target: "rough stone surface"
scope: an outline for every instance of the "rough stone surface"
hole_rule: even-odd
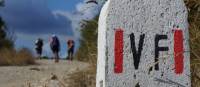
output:
[[[97,87],[191,87],[190,76],[190,68],[189,37],[187,16],[188,16],[186,7],[183,0],[109,0],[102,10],[99,21],[99,26],[98,49],[98,57],[97,82]],[[174,31],[176,26],[179,26],[179,30],[183,30],[184,60],[184,68],[182,74],[175,74],[174,47]],[[114,54],[115,46],[115,29],[117,29],[120,28],[124,31],[123,40],[124,38],[123,53],[123,73],[114,73],[115,58]],[[139,68],[137,71],[134,66],[133,54],[131,48],[130,34],[134,33],[135,37],[135,45],[137,50],[141,34],[145,34],[145,36],[142,53],[141,54],[141,59],[139,64]],[[153,68],[155,68],[155,34],[167,35],[168,39],[159,41],[159,46],[164,47],[169,47],[169,51],[160,51],[159,60],[159,70],[157,71]]]

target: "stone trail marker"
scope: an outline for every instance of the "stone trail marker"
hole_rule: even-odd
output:
[[[97,74],[96,87],[191,87],[190,72],[190,57],[189,40],[188,23],[187,18],[188,14],[183,0],[108,0],[102,9],[99,21],[98,40],[98,53]]]

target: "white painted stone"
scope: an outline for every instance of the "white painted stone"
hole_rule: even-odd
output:
[[[97,66],[98,64],[97,68],[97,72],[96,83],[97,81],[96,86],[97,87],[105,87],[105,65],[106,53],[105,55],[106,51],[106,26],[107,26],[105,21],[107,17],[108,12],[107,8],[108,10],[108,6],[110,1],[107,1],[104,5],[101,11],[99,19],[99,24],[97,24],[101,26],[98,26],[98,57]]]
[[[188,29],[188,23],[187,18],[188,16],[186,7],[183,0],[109,0],[104,6],[101,12],[99,21],[98,40],[98,52],[97,75],[97,81],[96,87],[191,87],[190,72],[189,34]],[[179,26],[183,33],[184,43],[184,70],[182,74],[176,75],[174,68],[174,35],[173,30],[176,29],[172,26]],[[119,74],[114,73],[114,55],[115,29],[120,28],[124,30],[124,35],[123,64],[123,72]],[[141,34],[145,34],[145,38],[140,62],[138,70],[135,70],[133,62],[134,62],[133,58],[133,54],[131,49],[130,34],[134,32],[135,38],[136,49],[138,49],[139,37]],[[160,70],[158,71],[154,70],[155,46],[154,38],[156,34],[164,34],[168,36],[167,40],[159,40],[159,46],[165,46],[169,47],[169,51],[160,51],[159,62]],[[153,71],[149,72],[149,68],[153,66]],[[135,85],[139,84],[139,86]]]

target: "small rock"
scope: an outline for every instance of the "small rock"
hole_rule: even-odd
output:
[[[52,74],[51,79],[52,80],[58,80],[58,77],[56,75]]]
[[[30,70],[36,71],[40,71],[40,69],[38,68],[30,68]]]

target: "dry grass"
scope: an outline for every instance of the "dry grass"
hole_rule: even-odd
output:
[[[24,65],[28,65],[35,64],[35,61],[33,56],[29,50],[25,48],[24,48],[22,49],[21,49],[18,51],[11,49],[2,49],[0,52],[0,66],[17,65],[20,66]]]
[[[65,80],[68,84],[69,82],[69,87],[95,87],[96,83],[96,67],[91,66],[91,68],[90,66],[87,70],[81,71],[79,71],[70,75],[70,78],[69,78]]]
[[[200,65],[200,0],[185,0],[185,2],[189,10],[189,25],[190,37],[190,41],[191,57],[191,73],[192,83],[192,87],[200,87],[200,67],[199,69]]]

